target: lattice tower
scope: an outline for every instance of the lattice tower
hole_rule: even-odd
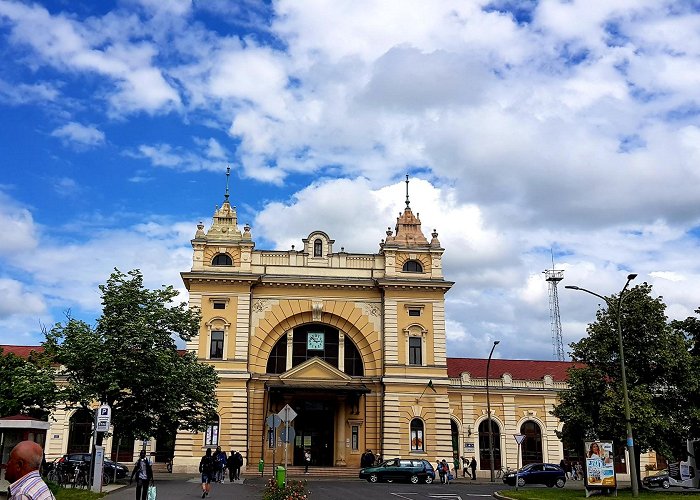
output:
[[[549,294],[550,319],[551,323],[553,350],[553,358],[560,361],[565,361],[565,354],[563,345],[562,330],[559,305],[557,285],[563,278],[563,270],[558,270],[552,269],[543,271],[545,275],[548,284]]]

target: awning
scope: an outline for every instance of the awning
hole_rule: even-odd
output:
[[[0,418],[0,429],[27,429],[48,430],[50,426],[50,423],[45,421],[21,415],[17,415],[13,416]]]
[[[284,380],[266,381],[265,386],[271,392],[306,392],[347,393],[369,393],[372,391],[361,382],[341,381],[331,381],[331,380],[319,382],[315,381],[291,380]]]

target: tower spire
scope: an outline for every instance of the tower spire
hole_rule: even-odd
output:
[[[226,183],[225,198],[225,202],[229,202],[229,184],[230,170],[230,165],[227,166],[226,177]]]
[[[405,200],[406,205],[406,209],[410,209],[409,190],[409,176],[410,175],[406,174],[406,181],[405,179],[406,187],[406,202]]]

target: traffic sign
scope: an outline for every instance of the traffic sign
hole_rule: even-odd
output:
[[[292,407],[287,404],[277,415],[278,415],[282,422],[287,423],[293,421],[297,414]]]
[[[514,434],[513,436],[519,446],[524,441],[526,436],[521,434]]]
[[[296,435],[295,430],[294,428],[288,427],[283,428],[280,433],[280,438],[283,443],[289,443],[294,441]]]
[[[267,417],[266,422],[268,427],[272,429],[272,428],[276,428],[280,425],[282,421],[280,417],[276,414],[272,414]]]

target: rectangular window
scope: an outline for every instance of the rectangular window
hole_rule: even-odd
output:
[[[359,449],[359,426],[352,426],[352,450],[354,451],[358,451]]]
[[[213,305],[213,309],[221,309],[221,310],[225,309],[226,305],[225,302],[214,302]]]
[[[411,428],[411,451],[424,451],[423,444],[423,428]]]
[[[408,315],[411,316],[415,317],[419,317],[421,312],[420,309],[408,309]]]
[[[210,359],[223,359],[224,332],[223,331],[212,331],[211,334]]]
[[[205,433],[205,446],[218,446],[219,431],[219,427],[218,423],[213,423],[208,425]]]
[[[422,365],[422,341],[421,337],[409,337],[409,365]]]

